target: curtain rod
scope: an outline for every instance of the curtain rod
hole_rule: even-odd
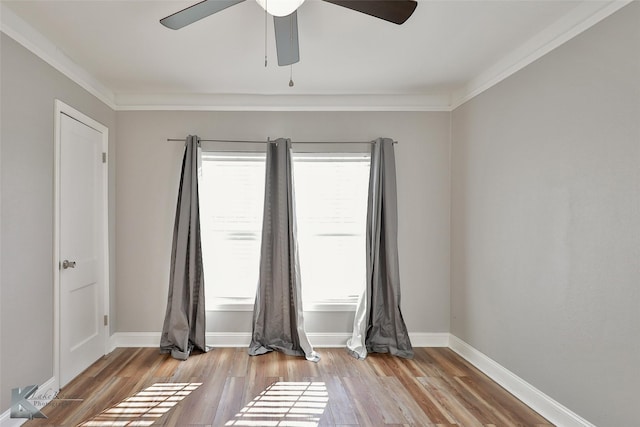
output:
[[[310,144],[368,144],[376,142],[374,141],[292,141],[293,144],[307,143]],[[252,140],[234,140],[204,139],[200,139],[201,142],[217,142],[240,143],[266,143],[275,142],[275,140],[268,139],[267,141],[261,140],[262,141]],[[185,139],[173,138],[168,138],[167,141],[170,142],[185,142],[186,138]],[[393,141],[393,144],[397,144],[397,141]]]

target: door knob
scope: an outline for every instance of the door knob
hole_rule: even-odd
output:
[[[76,262],[74,261],[64,260],[62,264],[62,268],[65,269],[71,268],[75,268],[76,264]]]

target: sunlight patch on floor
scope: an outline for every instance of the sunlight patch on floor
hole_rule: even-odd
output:
[[[250,402],[236,414],[234,418],[228,421],[224,426],[302,427],[317,427],[328,402],[328,393],[324,382],[277,382],[269,386],[252,401]]]
[[[203,383],[157,383],[145,389],[109,408],[93,418],[80,424],[79,427],[119,427],[150,426],[182,400],[199,387]]]

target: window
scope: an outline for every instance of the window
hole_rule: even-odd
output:
[[[328,155],[299,154],[294,154],[294,179],[300,262],[303,298],[305,303],[318,302],[331,303],[351,301],[355,302],[362,291],[365,279],[365,233],[369,168],[369,156],[336,154]]]
[[[259,276],[260,249],[264,193],[265,159],[264,153],[220,153],[202,152],[202,184],[199,188],[200,200],[203,262],[204,266],[206,307],[211,308],[222,303],[231,304],[253,301]]]
[[[293,153],[293,168],[303,300],[306,309],[317,309],[326,303],[330,309],[345,304],[352,308],[365,285],[365,230],[370,154],[356,153]],[[202,166],[202,184],[200,188],[202,238],[207,305],[207,309],[224,309],[230,307],[251,309],[259,276],[260,246],[264,193],[265,153],[218,153],[204,152]]]

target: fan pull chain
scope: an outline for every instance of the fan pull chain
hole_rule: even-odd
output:
[[[294,19],[290,20],[290,33],[289,31],[290,37],[290,45],[289,43],[290,49],[293,45],[293,32],[294,28],[293,24],[293,20]],[[294,85],[293,79],[292,78],[292,74],[293,64],[290,64],[290,76],[289,87],[293,87]]]
[[[264,34],[265,54],[265,59],[264,63],[266,68],[268,63],[267,58],[267,51],[268,53],[267,46],[267,31],[268,21],[267,4],[268,0],[265,0],[265,9],[264,30]]]

